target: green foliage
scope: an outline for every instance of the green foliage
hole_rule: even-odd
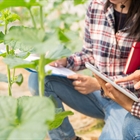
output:
[[[8,23],[13,22],[17,20],[20,20],[20,18],[17,14],[9,12],[11,11],[9,10],[2,10],[0,14],[1,14],[0,19],[1,25],[10,24]]]
[[[4,39],[4,35],[1,31],[0,33],[0,43],[3,43]]]
[[[30,51],[32,47],[32,50],[33,48],[33,47],[38,46],[39,46],[39,47],[43,45],[46,40],[47,40],[45,32],[41,29],[30,28],[21,26],[14,26],[16,27],[11,27],[11,29],[9,31],[7,35],[5,35],[4,42],[5,44],[11,46],[14,50],[18,49],[21,50],[25,50],[25,46],[27,48],[26,51]],[[31,47],[29,47],[30,45]]]
[[[83,4],[88,0],[74,0],[74,5]]]
[[[25,7],[29,8],[33,6],[42,6],[46,5],[50,2],[52,1],[48,0],[0,0],[0,10],[10,7],[20,7],[18,6],[23,7]],[[74,0],[74,5],[83,4],[88,0]],[[54,9],[55,8],[61,4],[61,3],[65,1],[63,0],[58,0],[54,2],[54,7],[55,5]]]
[[[13,83],[15,83],[19,85],[20,86],[22,84],[23,80],[23,76],[24,75],[20,74],[16,76],[15,76],[12,82]]]
[[[11,7],[17,7],[21,6],[22,7],[26,7],[30,8],[32,6],[39,6],[40,4],[39,5],[40,0],[1,0],[0,3],[0,10]]]
[[[79,37],[80,28],[75,31],[70,29],[73,23],[77,23],[84,17],[80,17],[76,14],[72,14],[68,12],[63,13],[63,4],[67,1],[63,0],[52,1],[52,8],[48,8],[49,0],[0,0],[0,10],[2,10],[0,13],[0,26],[4,26],[4,33],[0,31],[0,43],[4,43],[6,52],[2,52],[0,56],[4,58],[3,60],[7,66],[7,76],[0,73],[0,82],[8,82],[8,89],[9,95],[12,95],[11,90],[13,84],[15,83],[21,85],[23,81],[23,74],[15,75],[15,68],[29,68],[33,69],[37,71],[39,76],[39,91],[40,97],[24,97],[16,99],[11,97],[0,97],[0,137],[7,140],[15,139],[16,138],[21,139],[26,138],[34,140],[36,139],[41,140],[45,138],[48,129],[51,130],[60,126],[65,118],[69,115],[73,115],[72,111],[62,111],[62,109],[58,109],[53,101],[46,97],[41,97],[44,96],[44,76],[50,73],[50,71],[45,73],[44,68],[45,65],[57,59],[67,56],[69,56],[71,52],[68,48],[72,48],[74,50],[78,45],[82,46]],[[26,18],[25,14],[18,16],[18,14],[13,13],[8,9],[4,9],[11,7],[26,7],[28,13],[28,17]],[[24,18],[29,20],[29,23],[32,19],[31,27],[25,27],[23,23],[22,26],[13,26],[9,29],[9,24],[14,25],[10,24],[17,20],[23,20]],[[27,61],[26,58],[33,53],[40,55],[40,60]],[[82,4],[86,1],[84,0],[74,0],[74,5]],[[50,15],[58,12],[58,17],[56,16],[55,18],[49,19]],[[43,14],[43,5],[47,5],[47,10]],[[11,76],[11,74],[11,68],[13,72]]]
[[[4,139],[5,140],[18,139],[16,138],[21,139],[25,138],[33,140],[35,139],[42,140],[44,139],[47,133],[47,128],[46,121],[51,121],[54,119],[55,109],[54,111],[54,106],[50,99],[49,99],[45,97],[39,98],[41,97],[23,97],[16,99],[12,97],[0,97],[0,138]]]
[[[5,44],[10,46],[14,49],[18,49],[22,51],[24,51],[26,50],[28,52],[34,51],[32,52],[39,54],[43,54],[49,50],[49,56],[53,55],[54,56],[56,55],[57,58],[59,57],[56,54],[57,52],[55,54],[56,49],[60,50],[60,52],[64,54],[63,52],[63,48],[66,53],[67,51],[67,54],[70,54],[70,51],[67,49],[63,47],[62,46],[61,48],[62,44],[58,49],[57,46],[60,45],[61,41],[65,41],[67,39],[63,38],[62,40],[62,33],[60,34],[61,33],[57,34],[55,31],[53,34],[49,34],[45,33],[46,32],[41,29],[38,29],[26,27],[16,26],[17,27],[12,27],[7,35],[5,35],[4,42]],[[61,40],[59,39],[60,37],[61,39]],[[64,33],[63,36],[64,38]],[[61,55],[60,56],[61,58]]]
[[[8,56],[3,59],[3,60],[5,64],[6,64],[11,68],[31,68],[36,69],[36,64],[33,62],[27,61],[20,58],[19,58],[12,56]]]
[[[49,125],[49,130],[52,130],[60,126],[65,118],[69,115],[71,115],[75,114],[70,111],[66,111],[64,112],[59,112],[55,114],[55,119],[52,121],[47,121],[48,127]]]

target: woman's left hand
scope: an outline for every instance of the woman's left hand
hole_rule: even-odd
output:
[[[105,96],[110,98],[119,104],[124,108],[130,112],[131,110],[132,104],[133,106],[134,101],[121,92],[116,89],[109,83],[107,83],[102,79],[96,75],[95,76],[96,78],[100,84],[104,91]]]

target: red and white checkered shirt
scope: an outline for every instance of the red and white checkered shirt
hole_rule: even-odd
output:
[[[125,28],[121,30],[119,30],[116,34],[115,32],[114,23],[115,25],[114,15],[114,11],[112,3],[105,12],[104,8],[106,0],[92,0],[87,10],[86,18],[85,23],[85,35],[83,49],[79,52],[75,53],[69,57],[67,59],[67,67],[75,71],[82,70],[80,69],[85,69],[85,62],[87,61],[98,67],[99,70],[114,79],[120,78],[124,76],[123,72],[126,61],[133,42],[134,42],[134,38],[132,37],[128,37],[128,33],[124,32]],[[133,82],[127,82],[120,85],[130,90],[135,93],[134,89]],[[139,107],[135,107],[135,103],[132,108],[132,112],[134,109],[136,114],[132,113],[137,116],[138,114],[136,110],[140,110],[140,104]]]

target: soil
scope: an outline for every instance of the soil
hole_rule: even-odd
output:
[[[93,126],[97,125],[98,122],[99,121],[93,118],[88,117],[76,111],[65,105],[64,105],[66,110],[70,110],[74,112],[74,115],[69,117],[70,121],[71,122],[74,129],[77,135],[81,137],[85,140],[98,140],[98,138],[101,132],[101,130],[95,129],[93,131]],[[16,69],[16,74],[18,74],[22,73],[24,77],[24,81],[22,85],[20,86],[14,84],[12,89],[12,93],[14,97],[20,97],[26,95],[31,96],[31,94],[28,88],[28,77],[30,73],[24,69],[18,69],[17,71]],[[7,90],[7,84],[5,83],[0,83],[0,95],[8,95]],[[0,60],[0,73],[6,74],[6,67],[4,63],[3,64],[1,57]],[[46,139],[49,140],[49,138]]]

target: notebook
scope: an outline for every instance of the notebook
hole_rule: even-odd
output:
[[[124,74],[128,74],[132,73],[136,70],[140,68],[140,42],[134,42],[132,46],[127,60],[126,63],[124,71]]]

